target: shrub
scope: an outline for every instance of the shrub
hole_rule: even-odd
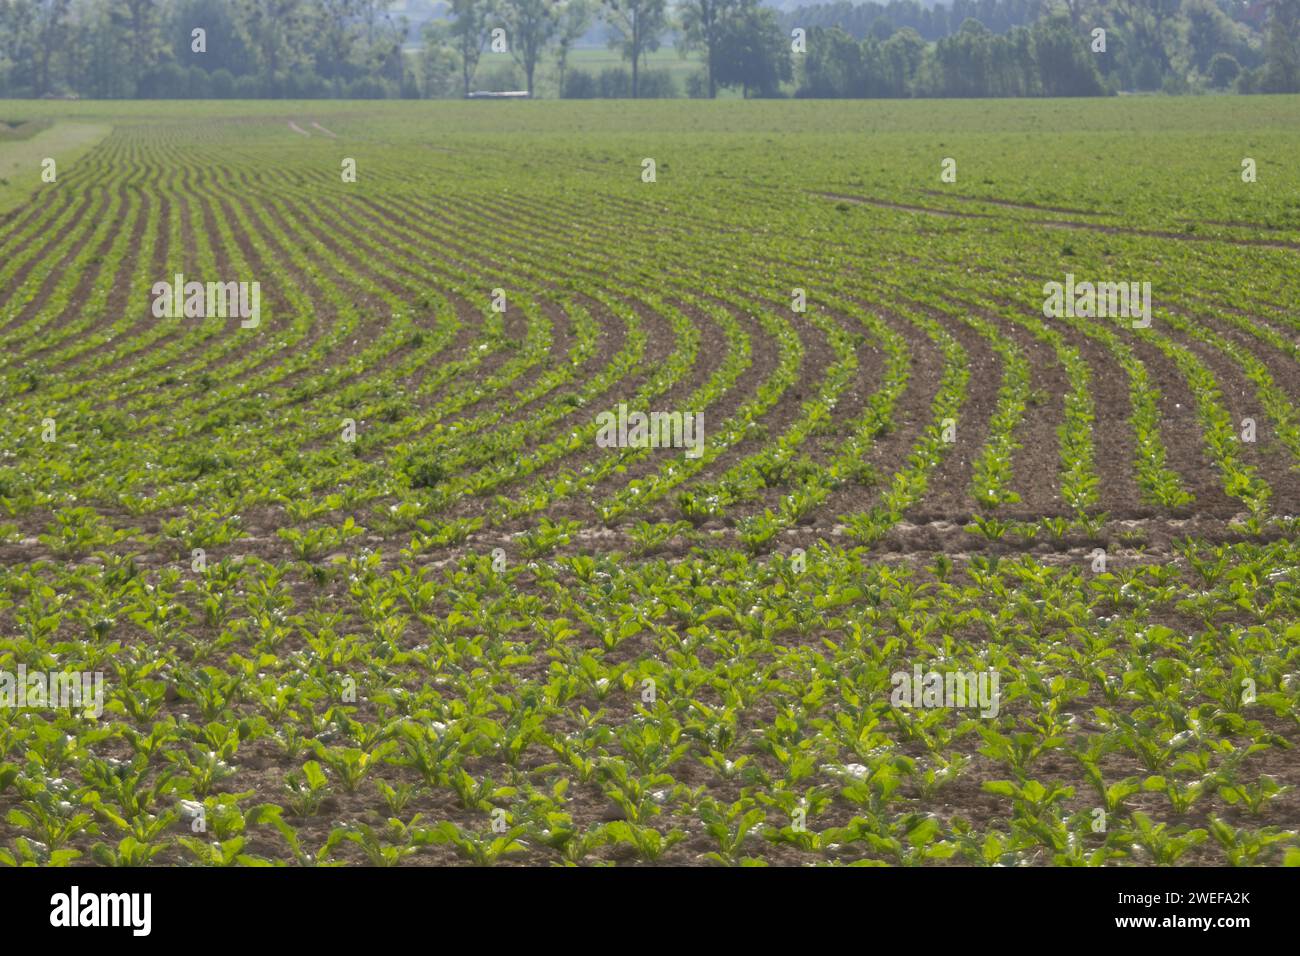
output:
[[[599,93],[599,86],[597,80],[589,73],[576,69],[570,69],[566,74],[562,97],[569,99],[588,99],[597,97]]]
[[[328,91],[328,83],[313,71],[308,70],[302,72],[292,73],[285,76],[281,86],[282,96],[293,99],[314,99],[324,97]]]
[[[646,71],[639,76],[638,98],[651,99],[675,98],[681,94],[676,82],[670,71],[665,69]]]
[[[390,87],[388,83],[381,79],[369,76],[364,76],[355,80],[347,86],[347,97],[353,99],[381,99],[388,98],[390,94]]]
[[[599,97],[604,98],[631,98],[631,76],[629,71],[618,68],[605,68],[599,76]]]
[[[240,99],[248,99],[259,98],[262,93],[262,86],[257,77],[250,75],[242,75],[235,80],[234,89],[234,97]]]
[[[187,70],[175,63],[168,63],[144,73],[140,80],[138,93],[144,97],[153,99],[184,98],[187,94],[189,78]]]
[[[471,85],[471,89],[496,92],[522,90],[526,88],[526,82],[522,72],[513,63],[497,65],[489,69],[479,71]]]
[[[224,99],[232,98],[235,94],[235,79],[232,73],[225,68],[220,68],[212,73],[210,77],[210,94],[213,98]]]
[[[188,71],[188,96],[193,99],[206,99],[211,97],[211,79],[207,71],[196,65],[190,67]]]

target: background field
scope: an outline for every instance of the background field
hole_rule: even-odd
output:
[[[645,55],[641,69],[643,75],[666,73],[672,77],[672,96],[686,98],[690,92],[688,81],[693,74],[703,74],[703,64],[698,54],[683,54],[671,46],[665,46]],[[626,74],[627,89],[620,98],[630,98],[630,68],[619,52],[605,47],[581,47],[569,52],[565,69],[568,75],[580,70],[598,81],[603,71],[616,70]],[[471,87],[478,90],[526,89],[526,83],[523,72],[508,54],[493,54],[489,52],[484,54]],[[558,63],[547,60],[539,65],[535,79],[535,93],[539,98],[560,99],[560,72]],[[740,88],[719,90],[719,98],[741,98]],[[655,98],[654,90],[646,86],[645,98]]]
[[[665,47],[646,55],[644,68],[653,71],[666,71],[672,76],[678,96],[687,96],[689,92],[688,81],[692,75],[703,73],[703,64],[699,55],[694,54],[682,55],[676,48]],[[627,65],[617,51],[597,48],[582,48],[570,52],[567,69],[580,69],[597,76],[605,69],[628,69]],[[741,94],[739,88],[719,90],[719,98],[740,98]],[[549,80],[558,90],[558,70],[552,69],[542,76],[543,83]]]
[[[112,127],[94,146],[0,220],[0,636],[0,667],[104,672],[107,710],[99,721],[48,709],[0,710],[0,860],[132,862],[492,862],[1275,863],[1300,861],[1296,757],[1300,646],[1300,374],[1300,98],[911,102],[0,103],[0,118]],[[262,321],[153,319],[150,286],[175,275],[262,283]],[[705,414],[705,454],[597,447],[596,414],[617,406]],[[1066,277],[1152,283],[1154,324],[1043,315],[1043,285]],[[896,705],[890,675],[915,669],[999,674],[999,714]],[[957,161],[957,183],[940,182],[943,159]],[[25,147],[0,140],[0,167]]]
[[[105,124],[65,121],[56,126],[47,126],[41,121],[15,121],[12,127],[7,124],[0,126],[0,212],[5,212],[29,200],[42,184],[43,159],[55,159],[55,174],[59,163],[70,164],[86,150],[104,138],[111,129]]]

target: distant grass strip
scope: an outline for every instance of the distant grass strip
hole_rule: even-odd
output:
[[[23,203],[42,187],[50,188],[55,185],[41,182],[42,161],[47,158],[55,159],[57,174],[65,173],[74,161],[101,141],[112,130],[110,125],[74,122],[61,122],[49,125],[48,121],[36,120],[13,126],[0,120],[0,214],[10,211]]]

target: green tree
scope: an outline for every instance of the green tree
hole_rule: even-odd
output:
[[[1241,45],[1237,27],[1213,0],[1185,0],[1182,10],[1190,65],[1202,73],[1208,73],[1211,59],[1218,53],[1233,54]]]
[[[881,48],[885,76],[889,96],[902,97],[907,95],[919,71],[926,52],[926,43],[914,29],[908,27],[893,33]]]
[[[121,36],[127,51],[127,61],[132,80],[132,85],[137,88],[145,71],[157,65],[158,56],[164,48],[161,30],[161,9],[157,0],[115,0],[111,8],[110,21],[113,27]]]
[[[358,17],[361,12],[361,0],[315,0],[314,27],[316,32],[315,71],[321,76],[330,78],[337,77],[350,80],[360,72],[360,66],[357,62],[358,48],[362,30]]]
[[[1277,0],[1271,11],[1265,46],[1265,63],[1260,84],[1261,92],[1284,93],[1300,92],[1300,0]]]
[[[508,48],[513,59],[524,70],[527,92],[533,94],[535,69],[543,53],[559,32],[561,23],[561,12],[553,0],[503,0],[500,15],[501,21],[507,31]]]
[[[30,43],[29,32],[30,22],[27,16],[30,0],[0,0],[0,94],[6,94],[21,86],[21,64],[28,59],[27,48]]]
[[[85,0],[78,9],[73,33],[69,41],[68,73],[67,79],[71,87],[81,93],[96,98],[123,98],[140,94],[135,72],[127,62],[128,52],[111,20],[112,13],[110,0]],[[4,25],[0,21],[0,35],[4,34]]]
[[[730,19],[743,5],[743,0],[686,0],[681,6],[681,49],[685,52],[703,52],[705,56],[706,80],[709,98],[716,98],[718,81],[716,76],[719,50]]]
[[[237,0],[237,14],[236,25],[241,38],[254,54],[263,77],[263,88],[267,94],[278,95],[281,72],[292,70],[302,62],[308,18],[300,0]]]
[[[380,34],[386,26],[390,26],[392,22],[391,15],[388,8],[391,4],[386,0],[358,0],[359,14],[366,44],[372,46],[379,41]]]
[[[1176,34],[1173,28],[1182,0],[1112,0],[1114,21],[1125,34],[1123,46],[1130,61],[1130,80],[1138,89],[1158,89],[1171,69],[1169,46]]]
[[[750,0],[724,20],[718,44],[717,79],[724,86],[741,86],[743,96],[748,97],[751,90],[769,97],[779,90],[781,82],[792,78],[790,50],[772,9],[758,6],[754,0]]]
[[[568,0],[560,4],[560,24],[556,46],[556,52],[558,75],[558,89],[563,96],[569,54],[573,46],[588,30],[594,16],[594,7],[593,0]]]
[[[420,62],[425,95],[432,98],[448,98],[455,95],[460,84],[460,67],[454,39],[447,24],[441,21],[431,21],[425,24],[422,33],[424,42]]]
[[[223,68],[233,74],[245,74],[255,69],[256,65],[252,54],[239,32],[234,0],[180,0],[172,6],[166,35],[170,38],[171,55],[179,62],[200,66],[212,74]],[[206,32],[206,50],[200,55],[192,51],[192,30],[201,26]]]
[[[385,9],[375,22],[367,24],[366,35],[366,73],[386,78],[396,88],[400,88],[404,80],[405,60],[402,50],[403,42],[408,29],[405,18],[394,19]],[[374,0],[363,0],[364,4]]]
[[[934,57],[938,72],[939,89],[935,91],[941,95],[959,97],[986,96],[991,94],[990,80],[993,70],[993,50],[996,36],[978,20],[967,18],[955,34],[938,41],[934,49]]]
[[[604,0],[605,20],[615,30],[609,45],[621,50],[623,58],[630,60],[632,69],[632,99],[639,96],[639,67],[645,56],[659,48],[661,36],[667,27],[666,14],[666,0]]]
[[[1069,18],[1071,25],[1077,29],[1082,25],[1085,17],[1095,5],[1094,0],[1056,0],[1060,7],[1064,9]]]
[[[70,0],[33,0],[15,5],[9,22],[20,30],[18,44],[20,69],[25,58],[28,73],[35,95],[40,96],[53,91],[53,65],[64,51],[72,35],[72,26],[70,18]]]
[[[450,32],[460,63],[464,94],[468,97],[471,82],[483,50],[490,38],[489,25],[494,14],[494,10],[490,0],[452,0],[452,20]]]
[[[1037,62],[1040,90],[1043,95],[1056,97],[1079,96],[1095,96],[1104,92],[1096,64],[1085,40],[1065,17],[1053,17],[1038,21],[1032,29],[1033,57]]]
[[[841,98],[865,96],[860,46],[849,34],[837,27],[828,29],[816,27],[810,32],[804,66],[804,83],[799,95],[817,98]]]

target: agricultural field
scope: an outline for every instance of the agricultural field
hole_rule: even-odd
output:
[[[743,102],[0,103],[0,170],[19,195],[0,221],[0,697],[0,864],[819,865],[1300,865],[1300,96],[1069,101]],[[1133,283],[1133,314],[1080,306],[1083,283]],[[641,446],[634,416],[678,416],[660,447]],[[220,314],[189,283],[247,283]],[[69,152],[32,150],[42,136]]]

